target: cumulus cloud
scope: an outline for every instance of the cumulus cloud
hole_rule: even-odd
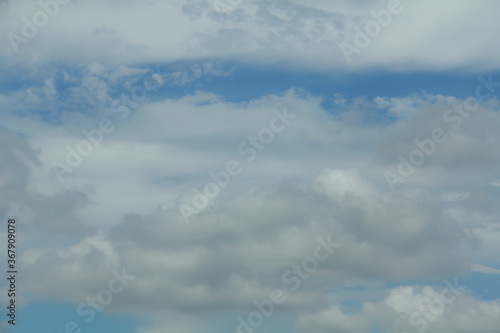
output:
[[[422,288],[413,286],[396,288],[388,291],[389,295],[379,302],[364,302],[361,312],[356,314],[346,314],[338,305],[334,305],[319,312],[300,315],[297,324],[299,329],[304,332],[330,332],[334,330],[341,330],[345,332],[352,332],[369,331],[372,326],[391,332],[407,331],[428,332],[433,333],[450,331],[461,332],[496,332],[499,323],[500,305],[498,301],[483,301],[475,299],[462,290],[452,288],[453,284],[449,282],[448,286],[436,287],[426,286]]]
[[[395,123],[374,123],[370,129],[363,123],[348,123],[346,131],[343,115],[326,115],[317,98],[292,90],[281,96],[269,96],[241,105],[224,102],[214,95],[199,93],[179,99],[145,104],[131,122],[122,122],[122,129],[111,135],[71,174],[66,175],[64,187],[76,187],[87,193],[97,206],[85,209],[82,213],[86,218],[101,216],[98,221],[86,223],[91,227],[106,224],[110,233],[100,239],[113,249],[113,263],[126,262],[128,268],[138,275],[135,299],[149,294],[141,291],[140,286],[152,286],[162,281],[158,288],[171,288],[171,292],[182,285],[186,292],[202,292],[191,301],[180,294],[169,299],[167,307],[200,307],[202,294],[207,308],[216,301],[227,307],[245,303],[250,295],[263,295],[277,283],[272,281],[286,266],[277,267],[275,263],[291,263],[307,253],[308,244],[321,234],[332,233],[343,246],[324,267],[324,271],[315,286],[316,291],[341,284],[348,280],[375,277],[383,279],[438,278],[467,271],[471,260],[455,255],[485,239],[485,225],[476,225],[474,233],[464,227],[469,221],[454,217],[445,192],[440,196],[418,178],[410,184],[404,184],[396,197],[389,192],[383,178],[384,165],[377,164],[375,159],[367,165],[359,164],[358,153],[342,146],[355,142],[374,147],[372,130],[382,127],[397,136],[402,122],[420,126],[419,118],[431,108],[440,109],[441,105],[426,101],[418,110],[415,122],[405,117]],[[229,159],[239,159],[246,169],[214,203],[186,225],[177,207],[166,212],[157,208],[171,192],[172,199],[189,203],[193,197],[192,186],[201,187],[210,180],[209,171],[223,167]],[[244,166],[244,159],[237,152],[237,146],[247,136],[255,133],[268,124],[272,106],[288,104],[288,111],[301,118],[301,123],[291,124],[269,147],[277,151],[277,156],[262,152],[255,162]],[[55,182],[50,166],[54,159],[64,161],[65,149],[47,132],[34,134],[33,145],[39,145],[38,165],[30,168],[46,170],[36,172],[40,184],[52,184],[40,188],[49,193]],[[67,261],[56,248],[31,261],[25,269],[36,272],[49,261],[55,265],[72,265],[76,262],[89,260],[87,265],[97,265],[111,254],[96,246],[91,252],[72,250],[80,259]],[[298,151],[308,154],[308,141],[318,145],[312,162],[288,164]],[[244,296],[240,285],[228,293],[227,285],[237,280],[255,287],[254,293]],[[279,182],[278,177],[300,175],[305,172],[313,177],[315,181]],[[41,282],[32,284],[40,295],[48,295],[54,292],[49,285]],[[341,167],[338,158],[322,159],[320,154],[335,151],[345,165],[356,165],[357,169]],[[482,196],[461,208],[473,212],[482,208]],[[83,137],[69,130],[64,132],[68,142],[76,142]],[[153,181],[172,176],[169,190]],[[163,132],[161,127],[171,118],[178,124]],[[85,275],[86,267],[80,266],[82,270],[65,268],[76,276]],[[441,173],[460,172],[440,162]],[[211,154],[199,155],[205,146],[218,147]],[[272,175],[276,180],[262,182],[262,174]],[[173,258],[160,265],[157,260],[170,254]],[[330,131],[337,131],[336,143],[327,136]],[[88,237],[78,248],[92,246]],[[75,281],[71,288],[78,294],[83,294],[85,289],[78,291]],[[251,181],[255,189],[250,192],[244,190]],[[219,144],[219,137],[223,137],[232,144]],[[66,299],[77,300],[70,293],[64,292]],[[149,263],[140,258],[158,256]],[[472,121],[467,127],[478,126],[483,123]],[[436,165],[434,161],[430,166],[422,166],[422,172]],[[137,200],[137,193],[143,193],[145,200]],[[199,139],[194,141],[189,133],[196,133]],[[134,197],[125,193],[133,187]],[[130,208],[127,212],[120,208],[125,204]],[[145,170],[132,177],[134,170]],[[385,135],[379,135],[377,140],[385,140]],[[120,187],[124,190],[122,195],[117,194]],[[203,126],[191,120],[198,119]],[[226,120],[221,123],[213,118]]]
[[[130,304],[121,301],[121,306],[160,307],[178,311],[213,311],[214,308],[229,309],[239,306],[243,308],[254,299],[264,298],[272,289],[286,285],[281,278],[282,272],[294,263],[299,262],[312,251],[317,237],[329,234],[340,246],[329,260],[323,264],[313,283],[307,284],[291,298],[291,305],[311,306],[321,300],[321,290],[340,286],[350,279],[365,280],[371,278],[401,280],[417,277],[424,278],[437,278],[460,273],[468,269],[467,261],[456,257],[455,249],[468,244],[462,230],[445,218],[442,211],[425,192],[397,199],[375,192],[364,192],[362,187],[352,186],[353,191],[335,192],[347,184],[365,183],[368,187],[370,182],[351,170],[325,170],[313,184],[303,189],[292,183],[280,185],[262,192],[240,195],[220,201],[185,225],[180,212],[159,210],[149,216],[129,215],[104,238],[91,237],[66,250],[46,252],[24,268],[28,272],[38,272],[44,267],[60,267],[62,271],[51,269],[45,275],[52,283],[48,284],[38,278],[28,283],[39,296],[53,295],[63,285],[57,282],[59,276],[72,283],[70,292],[64,291],[64,299],[77,301],[77,295],[92,291],[86,287],[97,285],[102,276],[94,271],[91,280],[88,276],[89,266],[109,267],[123,263],[137,278],[129,292]]]
[[[61,3],[46,24],[23,36],[41,8],[39,1],[0,1],[0,71],[0,101],[2,108],[0,131],[0,218],[18,217],[23,248],[18,253],[22,288],[21,305],[49,299],[79,304],[106,287],[115,270],[123,269],[136,278],[104,311],[147,320],[135,330],[142,333],[164,332],[165,327],[177,332],[235,330],[238,317],[255,310],[254,301],[266,300],[274,289],[285,290],[287,300],[268,321],[306,332],[369,332],[375,328],[391,332],[419,330],[493,333],[499,327],[500,303],[467,290],[448,290],[445,301],[441,292],[451,286],[431,283],[475,273],[497,277],[500,228],[498,223],[500,122],[496,75],[485,76],[483,72],[498,70],[498,44],[487,32],[496,29],[498,5],[447,0],[440,3],[401,1],[401,12],[348,62],[339,46],[344,42],[355,45],[356,34],[388,6],[388,1],[224,1],[92,1]],[[372,87],[369,94],[359,92],[357,84],[342,91],[316,88],[334,81],[361,84],[370,74],[381,86],[392,79],[385,74],[448,73],[471,77],[470,91],[458,94],[438,92],[430,87],[396,94],[397,79],[383,89]],[[306,278],[286,279],[314,254],[320,237],[340,245]],[[481,82],[483,93],[490,92],[471,112],[463,110]],[[270,92],[263,89],[289,77],[299,78],[292,84],[287,82]],[[11,33],[27,38],[14,52]],[[0,247],[6,239],[5,231],[0,230]],[[421,163],[410,163],[420,156]]]
[[[214,1],[150,1],[146,4],[138,1],[128,1],[124,6],[116,6],[116,1],[102,1],[72,2],[61,6],[47,25],[41,27],[26,43],[14,44],[19,51],[19,57],[13,58],[14,50],[8,38],[1,39],[2,57],[10,62],[27,61],[33,64],[57,60],[65,62],[95,60],[117,64],[128,65],[140,62],[164,62],[212,57],[242,61],[251,64],[287,64],[315,70],[357,70],[374,67],[400,71],[423,69],[427,70],[461,68],[472,71],[485,71],[499,67],[495,56],[499,46],[485,31],[494,31],[496,21],[493,15],[496,4],[473,4],[466,1],[446,1],[437,5],[431,1],[400,2],[401,13],[392,17],[389,25],[359,54],[354,54],[352,63],[348,67],[340,46],[342,42],[354,44],[357,28],[364,30],[367,23],[375,20],[371,13],[387,9],[388,1],[360,2],[339,1],[334,4],[326,1],[244,1],[234,6],[234,10],[218,11]],[[3,2],[1,35],[14,33],[23,38],[23,16],[32,21],[41,8],[36,2]],[[150,26],[139,22],[155,22]]]

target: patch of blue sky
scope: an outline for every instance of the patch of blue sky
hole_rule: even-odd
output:
[[[407,73],[392,73],[375,71],[359,73],[331,72],[319,72],[292,70],[285,68],[266,66],[255,67],[240,63],[215,61],[209,59],[190,62],[185,61],[167,64],[143,64],[131,67],[142,69],[150,69],[152,74],[158,65],[161,73],[169,74],[185,72],[187,76],[184,80],[180,78],[167,81],[161,92],[162,97],[173,98],[202,90],[215,93],[222,96],[228,101],[239,102],[271,94],[279,94],[293,87],[301,88],[312,94],[328,96],[335,94],[343,94],[347,99],[362,96],[372,99],[378,96],[401,97],[424,91],[428,93],[459,97],[464,98],[473,95],[477,82],[477,76],[450,71]],[[85,70],[81,66],[73,67],[62,67],[58,65],[58,72],[53,72],[48,69],[36,75],[42,83],[54,73],[55,77],[54,83],[59,93],[63,93],[71,87],[64,79],[64,71],[75,77],[83,76]],[[0,81],[0,87],[4,85],[12,90],[32,86],[36,79],[26,80],[26,72],[22,75],[9,75],[9,79]],[[219,71],[228,73],[225,75],[202,74],[199,78],[195,77],[197,71],[202,70],[205,63],[211,63]],[[129,77],[118,82],[111,93],[116,96],[128,91],[121,84],[129,78],[134,84],[134,78]],[[139,75],[135,77],[135,83],[141,83],[143,76]],[[500,73],[493,73],[494,78]]]
[[[307,93],[323,98],[322,108],[333,113],[339,112],[339,108],[334,101],[334,95],[339,94],[348,100],[361,97],[371,100],[377,97],[402,97],[423,92],[461,98],[472,96],[478,83],[477,76],[463,74],[451,71],[445,72],[391,73],[374,71],[361,73],[342,73],[302,71],[285,68],[265,66],[256,67],[234,62],[223,62],[207,59],[203,60],[178,62],[167,64],[143,64],[129,67],[149,70],[149,74],[155,73],[158,67],[163,77],[164,84],[156,89],[148,90],[144,102],[153,102],[167,99],[178,99],[198,91],[203,91],[216,94],[228,102],[239,103],[271,94],[279,95],[292,88],[302,89]],[[31,76],[26,69],[16,76],[11,72],[7,79],[0,80],[0,88],[3,93],[34,87],[42,88],[47,79],[52,79],[54,88],[57,92],[57,102],[53,105],[29,111],[40,115],[44,121],[60,125],[61,112],[81,112],[91,115],[99,112],[91,96],[97,92],[90,92],[88,96],[76,98],[73,90],[81,85],[83,77],[88,74],[88,70],[82,65],[72,67],[57,65],[58,70],[44,69]],[[111,82],[104,76],[100,76],[107,84],[108,94],[113,98],[119,98],[123,94],[130,96],[134,87],[143,87],[143,79],[147,74],[133,75]],[[384,110],[378,110],[368,121],[395,120]],[[204,64],[211,64],[211,70],[204,70]],[[66,72],[74,81],[68,82]],[[493,77],[498,77],[497,73],[493,73]]]
[[[71,302],[64,302],[52,300],[46,301],[32,301],[26,306],[18,310],[16,327],[9,331],[19,333],[30,333],[34,332],[47,333],[57,333],[66,332],[66,325],[70,322],[74,322],[82,332],[105,333],[113,332],[128,333],[136,333],[136,328],[143,324],[138,318],[125,315],[118,315],[102,312],[96,312],[96,316],[94,320],[89,323],[85,323],[85,317],[79,317],[75,310],[78,305]]]
[[[339,94],[349,102],[353,99],[361,97],[371,101],[377,97],[403,97],[415,94],[430,94],[456,97],[465,99],[470,96],[474,96],[475,89],[478,83],[477,76],[464,75],[457,72],[392,73],[382,72],[373,72],[360,74],[346,73],[322,73],[306,71],[301,71],[270,67],[255,67],[237,63],[222,63],[219,69],[232,73],[226,76],[210,76],[204,77],[180,84],[175,81],[166,82],[163,86],[154,91],[148,92],[147,100],[158,101],[168,98],[176,99],[199,91],[203,91],[216,94],[227,102],[240,103],[272,94],[279,95],[292,88],[303,89],[305,93],[323,97],[323,101],[321,105],[327,111],[333,113],[339,113],[341,108],[335,104],[335,95]],[[203,62],[195,63],[179,63],[168,65],[160,64],[161,72],[170,74],[183,71],[192,74],[192,66],[196,66]],[[397,119],[385,110],[372,111],[374,110],[364,110],[371,115],[366,121],[393,121]],[[122,87],[114,92],[116,98],[122,93],[131,94],[130,90]],[[139,85],[142,78],[138,78],[136,82]],[[156,67],[151,64],[150,68]]]
[[[500,275],[492,274],[487,274],[479,272],[471,272],[462,276],[457,276],[457,284],[464,287],[466,291],[476,298],[486,301],[491,300],[500,299],[500,291],[498,288],[500,281]],[[428,285],[433,287],[438,291],[448,287],[444,281],[445,279],[426,280],[410,280],[399,283],[397,282],[387,282],[385,286],[389,288],[396,288],[400,286],[423,286]],[[453,285],[455,277],[449,277],[447,280]]]
[[[62,125],[61,116],[62,114],[60,110],[56,109],[44,108],[46,109],[33,109],[17,110],[12,113],[19,117],[39,117],[40,120],[44,122],[49,123],[56,125]]]
[[[382,282],[374,284],[373,286],[358,286],[334,288],[329,290],[328,300],[332,304],[339,304],[345,314],[351,315],[361,313],[363,304],[363,302],[379,302],[388,295],[387,287]]]
[[[307,71],[290,70],[285,68],[257,67],[233,63],[235,64],[224,64],[224,67],[236,68],[231,76],[223,77],[216,77],[210,82],[201,84],[202,90],[208,91],[224,97],[227,101],[238,102],[271,94],[279,94],[293,87],[300,88],[314,95],[329,96],[336,94],[341,94],[348,99],[364,96],[371,101],[378,96],[385,97],[402,97],[417,93],[426,92],[432,94],[438,94],[463,98],[473,95],[478,82],[476,76],[464,75],[457,72],[390,73],[377,71],[358,73],[323,73]],[[493,77],[498,77],[497,72]]]
[[[293,333],[297,332],[296,327],[296,316],[292,314],[282,312],[281,308],[285,307],[287,303],[280,305],[275,305],[273,314],[268,317],[264,317],[261,325],[254,328],[254,332],[265,333],[274,333],[278,332],[289,333]],[[243,328],[238,332],[238,328],[241,322],[238,321],[238,317],[241,317],[245,323],[248,323],[248,316],[257,309],[252,305],[247,312],[237,313],[233,313],[229,315],[219,316],[211,316],[211,319],[207,317],[207,321],[212,324],[208,327],[215,328],[211,331],[207,331],[207,333],[226,333],[247,332],[247,329]]]
[[[464,277],[460,280],[460,284],[465,285],[473,294],[477,298],[483,301],[491,301],[500,299],[500,290],[498,287],[500,284],[500,275],[496,274],[489,274],[478,272],[471,272],[468,276]],[[500,265],[493,268],[500,269]]]
[[[382,301],[388,294],[390,289],[406,286],[415,286],[419,287],[430,286],[439,291],[449,286],[444,281],[444,279],[421,279],[419,280],[409,280],[401,282],[380,281],[372,286],[362,286],[346,287],[331,289],[329,299],[332,304],[339,304],[345,314],[359,314],[362,310],[363,302],[375,302]],[[464,288],[465,293],[469,294],[482,301],[492,301],[500,299],[500,291],[498,288],[500,281],[500,275],[480,273],[481,272],[472,272],[466,275],[458,277],[457,284]],[[453,286],[454,282],[454,278],[448,278],[448,280]]]

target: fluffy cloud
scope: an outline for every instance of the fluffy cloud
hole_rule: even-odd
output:
[[[386,166],[373,160],[367,164],[359,155],[376,147],[387,138],[382,134],[375,135],[377,129],[384,128],[400,143],[410,142],[411,134],[399,130],[404,122],[425,133],[432,122],[421,120],[434,115],[432,111],[442,109],[441,98],[415,97],[416,112],[395,122],[365,123],[346,120],[345,114],[355,111],[346,100],[345,111],[335,116],[325,113],[316,97],[292,89],[281,96],[267,96],[249,103],[228,103],[211,94],[199,93],[179,99],[143,104],[139,113],[134,112],[130,121],[117,124],[118,130],[107,137],[74,173],[66,175],[62,190],[57,183],[50,166],[54,160],[64,161],[65,148],[56,142],[63,135],[70,144],[84,138],[70,129],[79,127],[69,121],[67,130],[59,130],[57,139],[45,129],[31,133],[33,143],[40,151],[31,166],[24,166],[25,173],[34,175],[38,191],[54,197],[54,202],[75,213],[76,207],[59,199],[62,192],[76,187],[81,194],[79,201],[90,205],[77,213],[87,226],[104,228],[110,231],[95,239],[93,235],[68,250],[75,258],[64,257],[63,251],[55,248],[38,256],[27,255],[26,270],[34,273],[47,266],[61,267],[74,292],[62,291],[56,272],[46,275],[53,283],[40,280],[29,282],[38,297],[53,294],[58,287],[64,299],[74,300],[99,285],[106,273],[95,274],[100,280],[79,281],[91,267],[107,260],[115,266],[123,264],[138,277],[136,286],[130,289],[136,299],[152,300],[149,291],[165,288],[165,293],[186,292],[152,302],[172,310],[198,308],[219,303],[222,308],[242,305],[256,295],[264,295],[281,284],[280,274],[286,267],[305,256],[317,236],[331,233],[342,246],[331,260],[323,266],[314,287],[305,287],[303,292],[319,293],[322,289],[372,277],[402,281],[412,278],[439,278],[467,271],[472,262],[463,255],[463,250],[480,245],[487,247],[477,259],[490,260],[486,255],[495,244],[489,240],[495,211],[481,203],[496,194],[482,191],[461,197],[447,195],[446,188],[436,192],[436,185],[429,186],[417,176],[401,186],[396,196],[390,192],[383,177]],[[192,186],[201,188],[210,180],[209,171],[222,169],[229,159],[239,159],[245,170],[208,208],[192,218],[187,226],[178,208],[181,203],[192,203]],[[238,143],[267,125],[275,105],[289,105],[287,110],[301,120],[292,124],[268,146],[276,155],[263,150],[253,163],[244,164],[245,159],[237,153]],[[438,167],[440,174],[447,173],[450,179],[461,174],[459,168],[431,161],[418,171],[427,173]],[[289,163],[297,153],[307,156],[313,142],[318,148],[309,161]],[[470,131],[485,124],[477,118],[465,124],[461,131]],[[179,205],[167,211],[158,208],[169,196]],[[483,222],[470,226],[471,220],[466,216],[482,212]],[[493,120],[497,116],[492,105],[481,110]],[[302,178],[296,181],[278,181],[283,175]],[[43,206],[31,205],[34,212],[43,216]],[[169,189],[153,180],[168,178]],[[335,158],[323,159],[321,154],[336,151]],[[469,200],[467,205],[456,207],[454,203],[462,199]],[[177,123],[168,130],[161,130],[172,119]],[[408,145],[386,154],[395,157]],[[86,124],[96,123],[99,118],[87,116]],[[243,284],[256,289],[252,293],[244,292]],[[200,154],[205,148],[215,146],[217,150]],[[359,152],[349,149],[353,144],[360,145]],[[332,131],[337,133],[335,142],[328,136]],[[222,137],[233,144],[219,144]],[[370,108],[378,102],[364,101]],[[51,224],[66,220],[51,218]],[[308,182],[304,174],[316,179]],[[450,139],[447,144],[459,144]],[[13,211],[6,207],[5,214]],[[212,119],[225,119],[224,123]]]
[[[37,279],[27,282],[39,297],[57,294],[64,299],[78,301],[78,296],[90,292],[102,282],[105,272],[97,273],[94,268],[91,280],[87,273],[90,267],[112,267],[122,264],[137,278],[128,292],[130,303],[122,301],[120,306],[190,311],[243,308],[254,299],[263,299],[274,288],[287,287],[282,277],[283,272],[293,264],[312,254],[317,237],[330,234],[333,240],[341,245],[327,262],[322,265],[313,283],[305,283],[302,288],[291,296],[290,306],[310,306],[321,301],[321,290],[339,286],[351,279],[365,280],[371,278],[402,280],[416,277],[425,278],[442,277],[467,271],[467,262],[457,257],[454,250],[467,245],[467,239],[462,237],[463,231],[443,216],[443,212],[426,192],[405,196],[395,199],[374,190],[370,193],[362,190],[372,185],[358,173],[351,170],[325,170],[310,187],[302,188],[292,183],[251,194],[241,194],[233,198],[220,200],[212,207],[195,217],[186,225],[180,213],[174,210],[164,211],[160,210],[148,216],[129,215],[104,238],[91,237],[68,249],[45,252],[23,268],[27,272],[39,272],[44,267],[61,267],[47,270],[44,280]],[[64,276],[65,283],[71,283],[71,288],[62,288],[57,276]]]
[[[500,229],[498,225],[500,120],[498,100],[492,95],[482,100],[476,111],[464,115],[455,107],[467,103],[466,95],[474,95],[475,81],[465,96],[424,91],[396,94],[389,85],[383,94],[364,96],[355,90],[316,92],[315,86],[328,85],[332,72],[341,83],[349,74],[456,70],[472,76],[498,68],[498,45],[486,32],[496,28],[496,4],[474,4],[463,1],[401,1],[402,11],[348,64],[339,46],[341,42],[355,43],[357,29],[374,19],[370,12],[386,9],[388,1],[235,1],[219,9],[217,1],[75,1],[59,6],[58,12],[14,53],[8,33],[23,34],[23,24],[42,9],[37,1],[0,1],[0,53],[2,117],[0,131],[0,217],[18,216],[23,250],[19,251],[23,305],[34,300],[55,299],[79,304],[106,287],[116,268],[136,277],[105,311],[147,318],[148,324],[136,330],[142,333],[163,332],[165,326],[177,332],[198,332],[208,327],[234,329],[237,317],[255,309],[253,301],[267,299],[274,288],[287,290],[287,300],[273,318],[297,319],[296,330],[311,332],[368,332],[375,327],[391,332],[425,329],[429,333],[450,331],[491,333],[497,330],[500,305],[465,290],[437,316],[425,312],[445,288],[427,283],[473,272],[497,275]],[[296,289],[286,276],[313,255],[320,236],[340,245],[311,275],[301,279]],[[273,77],[276,70],[304,81],[263,93],[255,87],[282,79]],[[402,159],[411,160],[417,150],[426,160],[402,178]],[[225,187],[203,204],[202,194],[208,197],[209,186]],[[345,307],[353,296],[362,306],[358,312]],[[446,141],[429,143],[439,127]],[[395,187],[388,183],[387,172],[401,176]],[[220,177],[236,162],[241,172]],[[325,81],[312,84],[319,72],[327,73]],[[60,177],[55,164],[70,169]],[[269,76],[253,77],[256,68]],[[227,177],[227,185],[221,186],[216,178]],[[410,281],[412,286],[392,287]],[[7,235],[0,230],[1,244]]]
[[[361,312],[357,314],[345,314],[338,305],[334,305],[319,312],[300,316],[297,325],[301,331],[318,333],[339,330],[343,332],[368,332],[371,327],[377,327],[388,332],[426,332],[433,333],[450,331],[463,333],[474,332],[492,333],[498,330],[500,310],[500,303],[496,301],[480,301],[468,295],[466,290],[454,289],[452,283],[448,281],[448,286],[437,287],[425,286],[423,288],[410,286],[391,289],[388,296],[380,302],[364,302]]]
[[[212,57],[255,64],[285,64],[307,69],[326,70],[357,70],[373,67],[395,70],[428,70],[458,68],[474,71],[484,71],[497,68],[499,64],[495,56],[500,46],[486,32],[495,30],[495,17],[496,3],[478,4],[465,1],[445,1],[436,6],[432,1],[400,2],[399,14],[392,16],[391,23],[375,36],[368,47],[360,49],[360,54],[353,54],[349,67],[339,45],[343,42],[355,45],[356,28],[363,30],[368,22],[376,20],[370,13],[388,9],[388,1],[366,2],[339,1],[334,4],[326,1],[242,1],[229,10],[216,9],[216,1],[161,1],[127,1],[126,5],[116,6],[116,1],[101,1],[71,2],[61,6],[49,21],[18,46],[19,58],[12,58],[13,48],[8,38],[1,38],[1,57],[15,63],[28,61],[32,64],[57,60],[66,62],[97,60],[108,63],[132,64],[144,62],[164,62]],[[12,32],[23,38],[23,16],[31,21],[42,9],[35,1],[19,2],[9,1],[1,4],[2,36]],[[148,26],[140,22],[155,22]]]

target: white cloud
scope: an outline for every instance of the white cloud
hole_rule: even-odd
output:
[[[375,327],[392,332],[405,331],[409,332],[416,331],[434,333],[451,331],[464,333],[481,332],[494,332],[498,328],[500,312],[500,303],[496,301],[484,301],[478,300],[469,295],[463,290],[453,290],[445,286],[439,287],[424,286],[423,288],[407,287],[402,287],[391,289],[388,296],[380,302],[365,302],[360,313],[354,314],[345,314],[338,305],[334,305],[319,312],[300,315],[297,324],[298,328],[304,332],[320,333],[335,330],[341,330],[345,332],[368,332],[370,328]]]
[[[475,264],[471,266],[471,270],[475,272],[479,272],[487,274],[491,274],[500,275],[500,270],[490,267],[482,265],[476,264]]]
[[[180,89],[234,74],[235,66],[336,73],[375,70],[398,72],[457,70],[467,73],[498,70],[500,44],[486,32],[498,30],[498,4],[445,0],[438,4],[430,1],[404,2],[404,11],[348,66],[339,48],[340,41],[352,42],[355,28],[373,19],[369,12],[387,7],[387,1],[244,1],[228,12],[218,14],[210,1],[135,1],[75,1],[60,7],[59,13],[14,55],[7,38],[0,39],[0,67],[8,84],[0,99],[3,108],[0,153],[5,158],[0,168],[0,215],[22,216],[27,249],[20,257],[23,292],[42,300],[49,297],[78,303],[104,286],[112,268],[126,267],[137,279],[106,311],[140,315],[153,313],[153,325],[139,329],[141,333],[159,333],[168,322],[175,332],[199,332],[212,317],[246,311],[253,300],[267,298],[272,288],[287,288],[281,273],[311,253],[316,237],[331,234],[342,246],[278,311],[298,318],[298,328],[308,332],[361,332],[377,325],[390,331],[416,329],[407,321],[414,311],[434,300],[438,291],[435,286],[393,288],[382,301],[379,293],[357,295],[365,301],[361,313],[350,314],[338,302],[330,302],[325,289],[373,285],[385,280],[440,279],[473,271],[497,275],[499,246],[498,207],[499,126],[498,101],[494,98],[482,103],[478,111],[452,131],[442,114],[456,103],[464,103],[459,97],[420,93],[405,96],[349,97],[334,93],[330,99],[297,88],[231,103],[215,93],[202,90],[167,99],[164,95],[166,87]],[[427,332],[496,332],[500,310],[499,301],[485,302],[465,293],[427,326]],[[449,138],[392,194],[387,187],[384,172],[398,167],[398,155],[406,156],[438,126],[446,127]],[[211,181],[209,172],[221,170],[234,158],[244,169],[210,206],[185,223],[178,204],[192,202],[194,190]],[[97,128],[103,117],[112,117],[115,128],[60,185],[51,168],[52,161],[66,162],[67,146],[75,148],[85,137],[81,130]],[[249,163],[238,150],[239,144],[269,125],[274,109],[284,106],[297,118]],[[0,35],[21,31],[23,15],[31,18],[40,7],[35,1],[0,2]],[[146,78],[159,85],[124,119],[118,118],[111,106],[121,92],[129,93]],[[324,101],[333,102],[334,112],[324,110]],[[159,208],[171,201],[169,209]]]
[[[320,70],[357,70],[373,67],[402,71],[449,69],[458,68],[476,72],[490,71],[499,68],[497,56],[499,44],[489,37],[488,31],[494,31],[497,20],[494,15],[498,5],[494,3],[471,3],[467,1],[444,1],[437,6],[432,1],[402,2],[403,10],[380,35],[347,66],[339,45],[342,41],[353,43],[356,27],[364,27],[367,22],[374,19],[369,13],[387,8],[387,1],[353,3],[348,1],[331,3],[323,1],[306,2],[302,1],[244,1],[234,10],[221,15],[209,1],[151,1],[147,2],[127,1],[116,7],[115,0],[101,1],[72,2],[63,6],[47,26],[41,27],[35,37],[19,47],[19,56],[15,58],[8,38],[1,39],[1,54],[11,62],[28,62],[36,64],[57,60],[65,62],[74,60],[87,62],[91,59],[111,64],[128,65],[213,57],[229,60],[237,60],[252,64],[285,64]],[[22,16],[30,17],[41,9],[34,4],[21,4],[12,1],[3,4],[1,35],[11,32],[21,34]]]

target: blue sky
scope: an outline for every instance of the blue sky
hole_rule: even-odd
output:
[[[437,4],[431,1],[179,0],[6,1],[0,1],[0,152],[0,219],[17,218],[17,269],[16,326],[3,313],[0,318],[0,332],[241,333],[338,333],[494,333],[500,326],[500,224],[499,133],[500,45],[489,32],[498,30],[498,4],[445,0]],[[5,275],[7,228],[0,229],[0,305],[5,308],[10,303]],[[371,37],[369,46],[360,45],[360,33]],[[345,44],[359,51],[345,55]]]

